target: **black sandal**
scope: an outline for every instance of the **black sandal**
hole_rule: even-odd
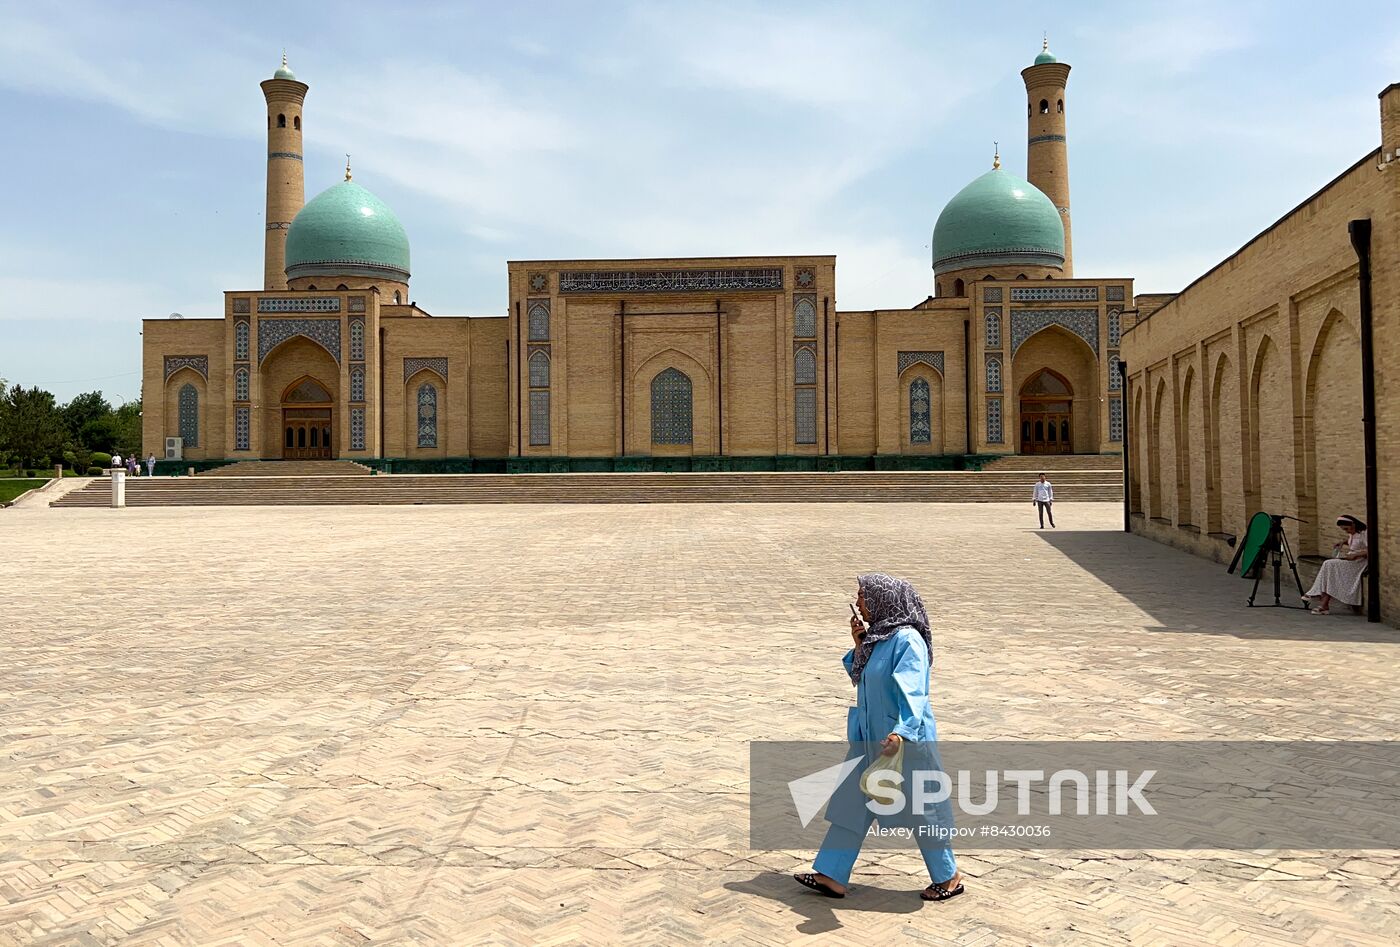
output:
[[[844,892],[839,893],[821,883],[818,879],[818,875],[811,873],[793,875],[796,881],[806,887],[814,890],[827,897],[839,899],[846,897]]]
[[[949,899],[964,893],[966,887],[960,880],[956,887],[950,889],[945,887],[946,883],[936,883],[932,884],[922,891],[920,896],[923,901],[940,901]]]

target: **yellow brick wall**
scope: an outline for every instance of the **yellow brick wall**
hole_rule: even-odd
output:
[[[814,454],[822,451],[826,412],[824,377],[830,341],[822,337],[835,318],[833,257],[758,257],[648,260],[512,261],[508,266],[511,299],[509,335],[514,355],[509,413],[511,440],[527,456],[598,456],[689,453],[739,455]],[[782,291],[560,294],[559,273],[574,270],[639,270],[780,267],[784,272]],[[795,292],[814,294],[817,300],[817,444],[797,444],[794,418],[793,311]],[[650,384],[655,375],[670,366],[684,371],[692,381],[694,443],[686,447],[650,443]],[[528,431],[516,431],[517,422],[528,427],[528,358],[535,344],[525,337],[529,306],[536,300],[547,300],[550,308],[550,338],[537,344],[548,349],[551,365],[549,445],[529,446]],[[796,272],[810,269],[815,276],[811,286],[797,286]],[[530,274],[544,274],[546,286],[534,290],[528,285]]]
[[[1167,300],[1124,335],[1123,352],[1130,365],[1134,407],[1131,416],[1133,507],[1148,515],[1135,520],[1136,529],[1155,538],[1225,562],[1233,554],[1223,537],[1243,534],[1247,517],[1261,509],[1307,520],[1287,526],[1297,553],[1326,552],[1338,534],[1333,521],[1343,513],[1365,516],[1357,258],[1349,241],[1348,222],[1362,217],[1372,220],[1380,521],[1371,535],[1384,551],[1379,586],[1384,614],[1392,623],[1400,612],[1400,571],[1384,568],[1400,554],[1389,514],[1392,498],[1400,491],[1400,299],[1400,172],[1379,170],[1372,153],[1176,297]],[[1166,386],[1161,418],[1140,404],[1145,393],[1152,397]]]
[[[471,432],[469,397],[471,320],[399,317],[381,320],[384,371],[383,390],[384,457],[441,458],[468,456]],[[417,392],[422,384],[432,384],[437,390],[437,447],[418,447]],[[440,358],[447,359],[447,378],[442,378],[433,368],[418,369],[406,377],[405,358]]]
[[[177,390],[187,382],[195,384],[199,397],[199,446],[185,450],[186,459],[197,460],[224,456],[227,433],[224,414],[226,365],[224,343],[224,319],[148,319],[142,325],[143,368],[142,375],[142,458],[154,454],[158,459],[164,458],[164,437],[179,436]],[[207,380],[192,369],[181,369],[167,380],[164,375],[164,358],[168,355],[202,355],[208,357],[209,375]]]
[[[260,363],[255,345],[259,321],[323,314],[257,314],[257,292],[226,293],[225,319],[208,321],[201,349],[212,353],[211,397],[220,407],[219,447],[206,456],[232,456],[233,402],[222,393],[233,386],[235,302],[248,311],[254,407],[249,457],[281,457],[281,397],[303,375],[318,379],[335,398],[335,448],[341,456],[424,458],[526,456],[582,457],[648,453],[710,455],[962,453],[969,449],[1002,453],[1016,450],[1017,386],[1041,367],[1055,367],[1075,389],[1075,448],[1083,452],[1106,449],[1104,389],[1107,368],[1077,336],[1055,327],[1033,335],[1011,359],[1007,318],[1003,350],[1003,387],[1005,442],[994,446],[985,441],[986,361],[980,308],[969,297],[927,300],[915,309],[836,312],[833,257],[645,261],[645,268],[777,266],[785,272],[781,292],[562,295],[557,292],[559,272],[569,269],[641,269],[637,261],[515,262],[508,269],[514,299],[507,318],[434,318],[411,306],[382,306],[374,293],[317,291],[341,299],[342,365],[309,339],[290,339]],[[694,437],[690,446],[651,444],[651,381],[666,368],[682,369],[692,382]],[[366,451],[350,452],[349,322],[362,299],[366,326]],[[528,425],[528,357],[539,348],[550,358],[550,444],[531,447],[518,424]],[[816,444],[797,444],[795,349],[797,345],[811,346],[816,354]],[[435,447],[417,446],[417,389],[430,376],[438,391],[438,441]],[[916,377],[930,383],[932,436],[929,444],[913,444],[910,435],[910,389]],[[157,365],[162,352],[184,351],[194,331],[161,327],[148,344],[148,367]],[[796,291],[810,292],[817,304],[816,339],[795,339],[794,295]],[[524,336],[530,300],[545,298],[551,309],[549,338],[535,343]],[[446,379],[429,370],[405,380],[407,358],[447,358]],[[942,371],[920,361],[899,371],[904,352],[942,353]],[[530,293],[526,279],[539,271],[548,275],[547,289]],[[1018,286],[1068,286],[1071,281],[1014,281]],[[795,276],[806,269],[815,274],[811,286],[797,287]],[[968,388],[972,391],[973,438],[968,439]],[[1097,310],[1103,336],[1108,304],[1101,300]],[[163,405],[147,421],[157,430]],[[971,372],[963,354],[971,345]]]
[[[470,363],[468,374],[470,407],[470,429],[469,454],[474,457],[501,458],[510,455],[509,364],[507,352],[510,324],[506,318],[474,318],[469,321]]]

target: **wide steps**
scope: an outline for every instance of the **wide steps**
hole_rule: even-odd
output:
[[[128,506],[306,505],[520,503],[869,502],[1030,502],[1030,481],[1022,473],[937,471],[929,472],[593,474],[446,475],[172,478],[128,480],[126,498]],[[1122,502],[1121,481],[1100,471],[1060,471],[1054,479],[1058,501]],[[111,487],[103,479],[56,501],[58,507],[101,507],[109,505]]]
[[[1115,454],[1098,455],[1013,455],[1000,457],[988,463],[984,470],[994,472],[1030,472],[1033,476],[1043,471],[1051,481],[1057,481],[1063,471],[1122,471],[1122,456]]]
[[[369,476],[372,472],[370,468],[352,461],[336,460],[309,460],[301,461],[292,460],[288,461],[241,461],[199,472],[196,477],[250,477],[287,476],[307,477],[326,476]]]

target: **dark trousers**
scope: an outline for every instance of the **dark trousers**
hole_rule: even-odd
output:
[[[1052,502],[1036,501],[1035,502],[1039,516],[1039,524],[1042,529],[1044,527],[1047,514],[1052,528],[1055,526],[1053,517]]]

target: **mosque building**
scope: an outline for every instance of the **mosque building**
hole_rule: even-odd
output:
[[[303,179],[303,117],[308,87],[284,64],[264,83],[268,136],[264,279],[261,287],[226,291],[222,318],[145,321],[143,370],[144,450],[183,462],[337,458],[418,470],[762,469],[954,466],[968,455],[1120,453],[1125,423],[1117,353],[1127,324],[1162,300],[1135,297],[1131,278],[1076,278],[1072,257],[1066,92],[1070,66],[1044,49],[1023,72],[1028,113],[1028,179],[1002,168],[999,160],[949,200],[933,228],[931,295],[913,307],[854,312],[837,309],[835,255],[509,261],[507,313],[499,317],[435,317],[413,301],[408,233],[390,209],[350,174],[306,203]]]

